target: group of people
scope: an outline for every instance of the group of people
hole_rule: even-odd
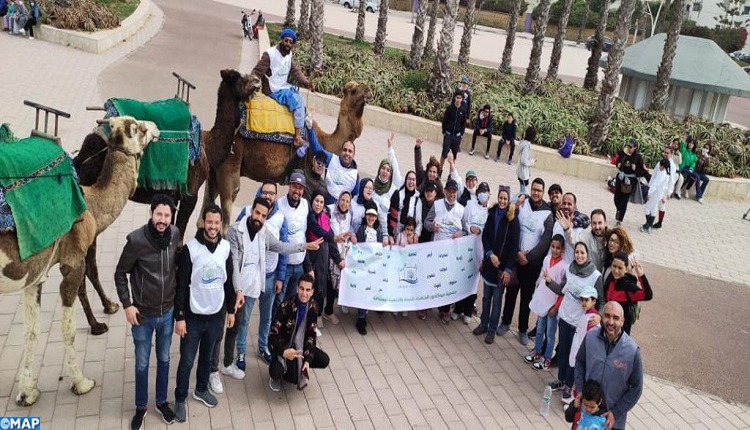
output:
[[[34,39],[34,27],[38,22],[40,18],[40,9],[36,0],[28,0],[28,7],[23,0],[0,0],[0,15],[3,19],[3,30],[12,35],[23,35],[32,40]]]
[[[662,149],[662,158],[657,161],[651,173],[647,169],[638,148],[638,140],[632,139],[610,160],[618,169],[617,176],[609,181],[614,197],[617,226],[623,221],[629,203],[644,204],[646,222],[639,228],[641,232],[650,233],[655,229],[661,228],[665,216],[667,202],[672,199],[690,198],[690,189],[695,185],[695,200],[702,204],[704,194],[709,182],[707,171],[711,158],[711,144],[706,142],[698,152],[697,144],[692,136],[685,132],[681,138],[676,138]],[[648,187],[645,192],[641,178],[648,182]]]

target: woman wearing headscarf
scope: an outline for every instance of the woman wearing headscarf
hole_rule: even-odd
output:
[[[383,159],[379,164],[378,173],[374,181],[373,186],[374,192],[373,199],[378,206],[378,213],[388,214],[392,195],[401,187],[404,185],[404,179],[401,174],[393,145],[394,134],[392,132],[387,140],[388,148],[388,157]]]
[[[650,175],[645,169],[643,160],[638,150],[638,143],[636,139],[631,139],[622,150],[618,152],[616,166],[618,170],[615,183],[614,201],[616,208],[616,225],[619,226],[624,219],[628,204],[631,200],[635,203],[643,202],[640,185],[640,178],[643,177],[650,180]]]
[[[381,212],[377,204],[374,200],[374,183],[372,179],[368,178],[363,178],[359,184],[359,193],[351,205],[351,223],[352,231],[357,232],[361,224],[365,214],[365,204],[370,203],[375,204],[375,208],[378,212],[379,230],[383,236],[387,236],[387,223],[386,212]]]
[[[328,206],[331,215],[330,220],[331,229],[335,235],[345,239],[337,244],[341,259],[345,261],[349,247],[349,243],[357,243],[355,233],[352,229],[351,224],[351,192],[344,190],[340,194],[337,202]],[[340,266],[332,259],[329,259],[329,275],[330,281],[326,298],[326,303],[324,311],[323,319],[329,321],[335,325],[339,324],[339,318],[334,314],[333,307],[334,301],[338,294],[341,272]],[[348,313],[347,309],[342,306],[342,312]]]
[[[421,233],[422,227],[422,219],[421,215],[422,209],[422,203],[420,199],[420,195],[416,188],[417,184],[417,177],[415,171],[409,171],[406,175],[405,183],[399,190],[392,195],[388,214],[388,236],[395,238],[402,231],[407,217],[413,217],[416,222],[415,232],[418,238]]]

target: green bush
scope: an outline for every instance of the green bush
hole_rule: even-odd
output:
[[[477,66],[459,68],[454,63],[452,73],[454,79],[466,74],[472,81],[473,106],[491,105],[495,113],[495,129],[499,131],[506,112],[513,112],[522,131],[531,123],[538,129],[538,144],[557,148],[560,138],[566,135],[577,139],[575,153],[588,155],[593,152],[586,139],[589,120],[598,101],[598,93],[585,90],[573,84],[544,81],[538,93],[532,96],[521,95],[524,76],[500,74],[495,70]],[[439,122],[449,100],[431,100],[426,90],[431,63],[426,62],[421,69],[412,71],[407,69],[401,56],[388,55],[380,57],[374,56],[370,43],[355,43],[351,39],[325,34],[324,39],[324,70],[311,76],[318,91],[337,96],[348,81],[365,82],[371,87],[373,98],[370,103],[394,112],[411,114]],[[699,143],[710,142],[715,153],[709,174],[728,177],[741,176],[750,178],[750,131],[743,131],[724,124],[714,124],[705,120],[690,117],[681,122],[672,120],[664,112],[637,111],[620,99],[616,99],[609,137],[599,155],[613,154],[632,137],[638,139],[647,163],[652,166],[659,159],[663,145],[686,130],[698,139]],[[304,67],[309,61],[309,43],[300,40],[295,49],[295,60]]]
[[[742,27],[740,28],[726,28],[714,29],[695,25],[694,21],[688,21],[682,26],[681,34],[702,38],[710,39],[717,43],[725,52],[730,53],[742,49],[745,45],[748,35],[747,29]]]

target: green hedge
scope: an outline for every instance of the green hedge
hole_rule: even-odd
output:
[[[545,82],[536,96],[523,96],[520,91],[523,86],[523,76],[498,74],[495,70],[476,66],[461,70],[453,64],[453,77],[468,75],[472,80],[473,106],[477,108],[487,103],[491,105],[495,114],[495,129],[498,131],[506,112],[513,112],[521,130],[533,122],[539,131],[538,144],[555,148],[564,134],[577,138],[576,154],[591,154],[592,150],[585,139],[588,127],[587,122],[597,103],[598,93],[585,90],[575,85],[558,82]],[[368,83],[374,96],[371,103],[394,112],[411,114],[436,121],[440,121],[448,100],[431,100],[426,91],[430,64],[425,64],[420,70],[410,71],[404,66],[408,52],[387,47],[384,57],[375,57],[369,43],[357,43],[351,39],[325,34],[324,70],[311,76],[319,92],[340,96],[341,88],[350,80]],[[633,136],[640,141],[643,154],[650,166],[660,157],[662,146],[686,130],[697,138],[700,144],[710,141],[715,153],[709,174],[726,177],[741,176],[750,178],[750,132],[737,129],[726,124],[718,125],[692,117],[683,122],[673,121],[666,114],[635,110],[622,100],[617,99],[608,141],[599,155],[612,154]],[[309,44],[301,40],[295,49],[295,60],[304,67],[309,61]],[[273,44],[277,40],[278,26],[271,31]]]

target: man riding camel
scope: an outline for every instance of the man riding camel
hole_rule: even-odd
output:
[[[315,90],[313,83],[308,79],[292,58],[292,50],[297,40],[297,35],[292,29],[286,28],[280,32],[280,42],[263,53],[259,61],[251,72],[262,80],[262,92],[288,108],[293,113],[295,133],[294,140],[295,146],[300,146],[304,144],[301,134],[301,130],[305,122],[305,108],[303,99],[296,88],[289,83],[290,76],[299,84],[314,92]]]

